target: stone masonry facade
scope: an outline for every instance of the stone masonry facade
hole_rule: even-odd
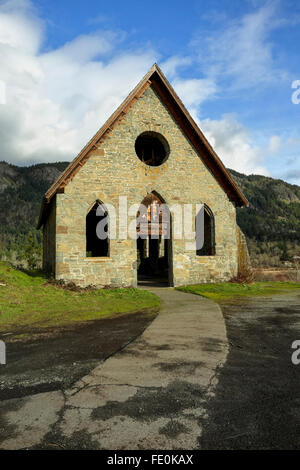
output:
[[[177,286],[205,282],[226,281],[237,275],[238,263],[236,212],[235,206],[200,157],[151,85],[136,101],[99,146],[93,151],[87,160],[66,186],[63,193],[58,193],[52,203],[50,214],[44,227],[44,267],[53,272],[56,278],[75,283],[81,286],[94,285],[100,287],[107,285],[120,286],[137,286],[137,254],[136,241],[129,238],[110,240],[110,256],[106,258],[86,258],[86,237],[85,226],[87,213],[98,199],[104,204],[111,204],[118,208],[120,196],[127,196],[128,206],[141,203],[146,195],[154,190],[170,207],[174,204],[196,204],[205,203],[214,214],[216,251],[214,256],[197,256],[195,251],[186,250],[185,240],[172,239],[172,249],[171,284]],[[144,131],[154,131],[163,135],[169,144],[170,150],[169,157],[161,166],[151,167],[141,162],[135,153],[135,140]]]

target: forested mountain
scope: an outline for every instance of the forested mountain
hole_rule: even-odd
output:
[[[53,183],[69,163],[63,162],[51,164],[39,164],[28,167],[13,166],[3,161],[0,164],[0,257],[6,259],[10,260],[17,264],[22,264],[25,258],[26,263],[33,267],[40,264],[42,232],[36,230],[37,223],[42,197],[51,184]]]
[[[237,209],[238,224],[247,236],[251,257],[254,264],[275,265],[290,258],[296,254],[300,255],[300,187],[273,178],[256,175],[247,176],[229,169],[235,180],[249,200],[249,208]],[[5,162],[0,162],[0,256],[18,263],[25,259],[33,266],[39,263],[40,256],[41,232],[36,230],[36,226],[42,198],[46,191],[68,164],[67,162],[40,164],[28,167],[20,167],[11,165]]]
[[[286,237],[287,240],[296,240],[300,243],[300,187],[296,185],[292,185],[280,180],[258,175],[253,175],[247,176],[230,170],[233,177],[246,196],[249,202],[249,208],[238,209],[238,221],[242,229],[248,237],[254,238],[260,241],[279,241]]]
[[[233,177],[246,196],[249,202],[249,208],[242,208],[237,210],[237,221],[243,231],[247,237],[249,250],[253,264],[269,266],[279,265],[281,261],[291,260],[294,255],[300,255],[300,187],[296,185],[292,185],[281,180],[258,175],[246,175],[230,170]]]

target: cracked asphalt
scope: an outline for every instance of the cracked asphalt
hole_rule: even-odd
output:
[[[300,449],[300,399],[299,382],[300,366],[291,364],[292,341],[300,338],[300,294],[296,292],[272,297],[247,298],[223,303],[221,308],[210,300],[170,289],[150,289],[164,300],[163,309],[141,336],[125,348],[100,364],[70,387],[0,402],[0,449],[246,449]]]
[[[58,328],[54,327],[38,330],[34,330],[26,340],[17,340],[20,332],[13,332],[7,336],[0,336],[7,344],[7,364],[0,368],[0,400],[19,397],[56,390],[69,388],[77,380],[88,373],[102,362],[137,338],[152,321],[157,312],[142,311],[137,313],[115,315],[115,316],[94,321],[76,323]]]
[[[138,339],[99,365],[69,388],[1,401],[0,406],[0,449],[177,449],[196,448],[201,431],[200,420],[205,418],[207,401],[214,393],[217,382],[216,370],[225,362],[228,352],[225,323],[220,307],[207,299],[166,288],[153,288],[152,291],[160,296],[164,302],[161,312]]]

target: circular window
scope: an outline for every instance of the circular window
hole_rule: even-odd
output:
[[[135,145],[136,154],[142,162],[150,166],[159,166],[167,160],[170,151],[169,146],[165,138],[161,134],[154,132],[145,132],[140,134],[136,140]]]

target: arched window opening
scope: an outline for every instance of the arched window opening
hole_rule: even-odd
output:
[[[145,132],[139,135],[135,143],[135,148],[137,155],[142,162],[150,166],[159,166],[167,160],[170,151],[169,146],[165,138],[161,134],[154,132]]]
[[[88,213],[86,217],[86,257],[109,257],[109,240],[108,236],[109,218],[108,213],[104,205],[99,201],[97,201]]]
[[[172,284],[172,276],[171,272],[172,260],[171,229],[171,225],[170,212],[168,207],[157,193],[153,192],[147,195],[143,200],[137,215],[137,273],[139,282],[147,282],[155,280],[160,282]]]
[[[212,212],[208,206],[204,205],[204,241],[202,248],[196,250],[197,256],[211,256],[215,255],[215,226],[214,217]],[[203,230],[203,229],[200,225],[196,223],[196,230]],[[199,212],[196,217],[198,216]]]

